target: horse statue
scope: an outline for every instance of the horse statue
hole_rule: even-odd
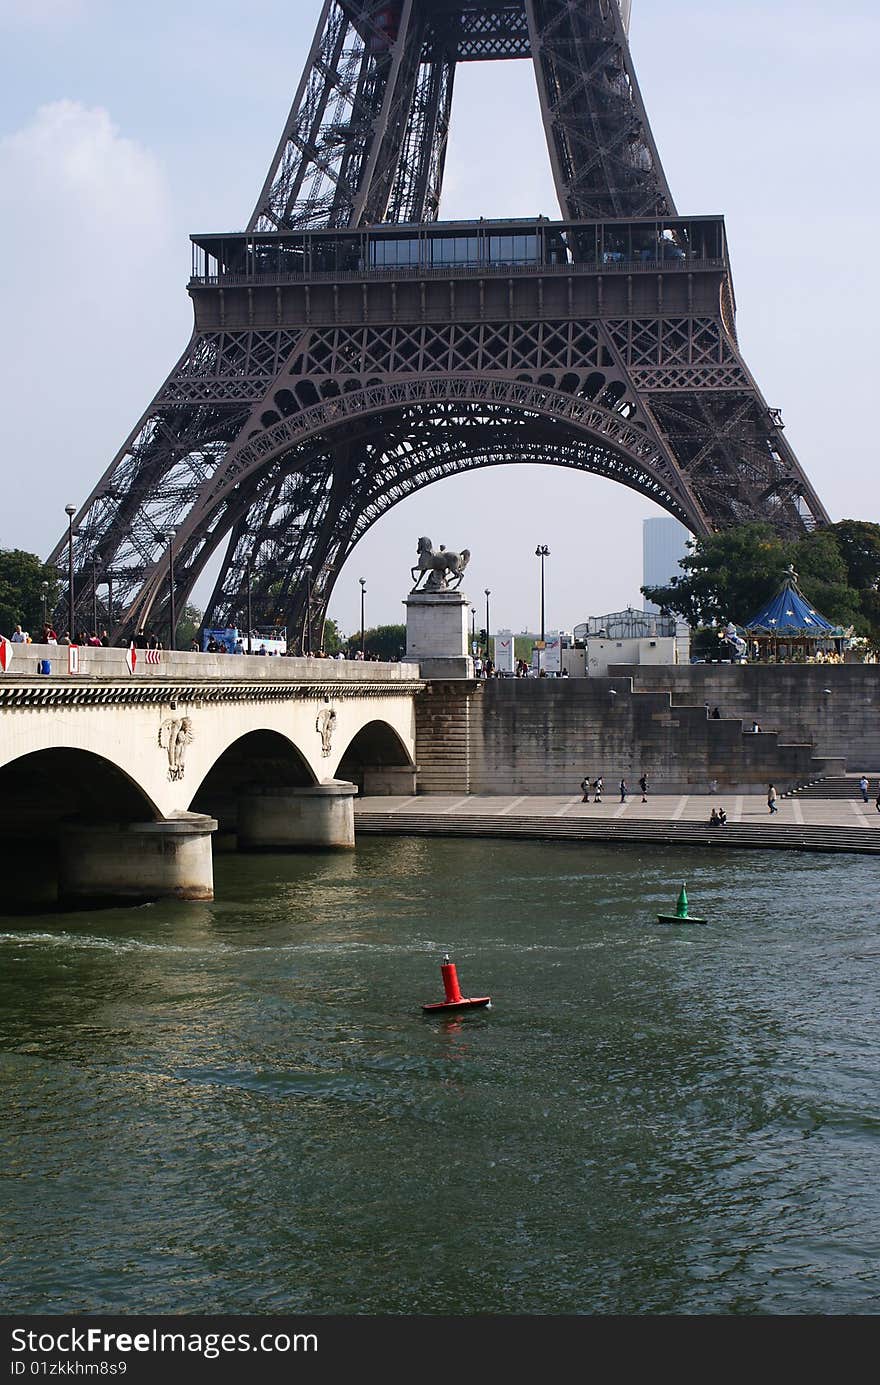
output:
[[[448,551],[442,544],[436,553],[430,538],[420,537],[417,544],[418,562],[410,571],[415,585],[411,591],[418,592],[423,576],[427,573],[427,579],[421,589],[425,591],[440,591],[455,590],[460,586],[464,571],[470,559],[470,550],[464,548],[460,552]]]

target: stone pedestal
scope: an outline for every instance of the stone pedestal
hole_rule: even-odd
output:
[[[218,825],[215,819],[199,814],[187,814],[175,819],[136,823],[64,823],[60,837],[58,891],[61,902],[147,901],[156,899],[213,900],[212,835]]]
[[[238,799],[238,847],[243,850],[274,849],[349,849],[355,847],[353,800],[358,791],[356,785],[341,780],[305,788],[269,787],[250,789]]]
[[[404,662],[418,663],[422,677],[440,679],[468,679],[473,677],[473,662],[469,652],[469,599],[459,591],[449,592],[418,591],[409,595],[405,602],[407,610],[407,646]]]

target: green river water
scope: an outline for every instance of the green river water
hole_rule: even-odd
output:
[[[871,858],[546,843],[369,838],[351,855],[219,856],[216,902],[0,918],[0,1058],[3,1096],[0,1297],[6,1312],[503,1314],[876,1313],[880,1307],[880,1104],[878,1100],[876,863]],[[445,949],[456,959],[464,994],[492,993],[493,1009],[455,1022],[423,1019],[420,1004],[443,996],[438,964]],[[708,928],[659,928],[652,917],[673,907],[682,879]]]

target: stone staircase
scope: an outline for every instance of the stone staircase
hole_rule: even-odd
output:
[[[855,774],[830,775],[796,787],[783,794],[782,797],[815,800],[845,800],[862,801],[858,783],[860,775]],[[878,794],[878,781],[877,775],[869,776],[869,797],[872,802]]]
[[[567,818],[442,812],[383,812],[372,807],[355,807],[355,835],[397,835],[516,839],[546,839],[576,841],[638,843],[683,846],[694,845],[725,848],[795,850],[840,853],[880,854],[880,832],[855,826],[783,825],[767,820],[751,823],[729,823],[725,828],[711,828],[705,823],[686,821]]]
[[[577,785],[584,774],[603,774],[612,785],[624,774],[633,784],[643,770],[649,774],[654,792],[705,793],[714,780],[722,792],[761,792],[773,781],[781,792],[845,770],[844,760],[815,757],[811,744],[785,743],[775,731],[753,736],[737,718],[710,719],[703,706],[674,705],[669,690],[634,690],[631,678],[578,680],[499,680],[481,684],[432,682],[416,702],[418,791],[431,794],[492,793],[552,794]]]

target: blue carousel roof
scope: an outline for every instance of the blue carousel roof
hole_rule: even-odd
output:
[[[753,634],[792,636],[796,635],[821,637],[840,633],[840,628],[828,620],[814,609],[801,594],[796,585],[796,574],[789,574],[776,594],[766,606],[746,623],[745,629]]]

